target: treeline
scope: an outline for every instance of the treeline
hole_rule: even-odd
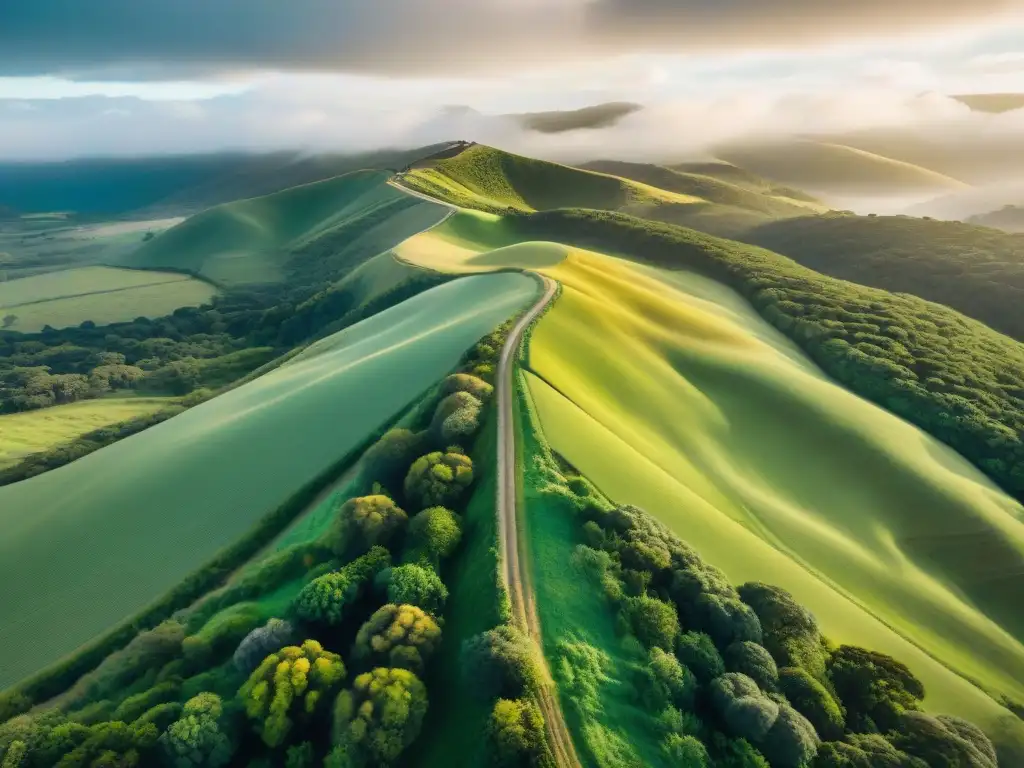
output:
[[[692,269],[724,282],[746,297],[767,320],[801,346],[823,370],[852,391],[884,407],[950,445],[1018,499],[1024,499],[1024,346],[946,307],[904,294],[894,294],[823,276],[773,252],[617,213],[582,210],[560,210],[508,217],[524,235],[626,254],[637,260],[673,269]]]
[[[638,644],[646,658],[631,679],[637,705],[647,712],[666,764],[710,768],[997,768],[996,748],[978,727],[958,717],[923,713],[924,686],[904,664],[884,654],[851,645],[836,645],[823,636],[813,615],[782,588],[754,581],[737,587],[665,527],[637,507],[610,505],[585,479],[555,465],[551,455],[539,459],[544,479],[537,492],[557,499],[556,507],[578,520],[581,541],[572,557],[603,593],[609,610],[615,611],[618,632]],[[599,699],[579,706],[601,707]]]
[[[790,256],[802,265],[831,276],[895,292],[905,292],[949,306],[1019,340],[1024,338],[1024,236],[970,224],[900,216],[872,217],[832,214],[771,222],[743,233],[738,239]]]
[[[67,691],[38,691],[52,701],[28,714],[21,714],[40,702],[15,689],[0,698],[0,765],[22,768],[89,766],[285,766],[289,768],[391,766],[415,744],[431,699],[443,706],[443,692],[428,692],[425,673],[443,638],[444,610],[449,593],[442,577],[463,536],[461,510],[475,478],[467,449],[473,442],[494,389],[483,377],[492,374],[508,324],[483,339],[415,413],[409,428],[390,429],[365,454],[357,487],[365,492],[338,504],[329,528],[318,539],[275,552],[187,609],[140,633],[84,675],[67,681]],[[535,675],[527,645],[500,627],[467,643],[465,654],[485,698],[505,693],[518,697],[495,702],[491,737],[496,748],[514,758],[519,747],[537,749],[533,740],[522,746],[523,722],[543,730],[528,702],[517,695]]]

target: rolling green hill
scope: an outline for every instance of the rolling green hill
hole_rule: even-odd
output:
[[[385,183],[391,174],[386,171],[358,171],[343,176],[293,188],[269,196],[230,203],[200,213],[155,238],[124,259],[121,265],[148,269],[171,268],[197,274],[221,285],[284,282],[296,273],[323,270],[323,256],[344,264],[344,248],[369,230],[407,209],[426,213],[426,220],[407,213],[411,233],[439,218],[442,212],[417,200],[412,200]],[[403,224],[391,223],[388,246],[402,239]]]
[[[909,293],[953,308],[1021,341],[1024,337],[1024,234],[1009,234],[983,226],[908,217],[865,217],[846,215],[826,215],[768,223],[739,235],[740,239],[786,255],[811,269],[839,278],[895,292]]]
[[[305,356],[165,422],[49,473],[0,489],[0,581],[6,585],[0,603],[0,684],[5,686],[53,662],[149,603],[246,531],[261,518],[357,446],[454,366],[466,349],[534,297],[536,282],[521,275],[507,274],[456,280],[417,296],[327,339]]]

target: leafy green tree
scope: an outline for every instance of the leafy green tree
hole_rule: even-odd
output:
[[[801,667],[809,671],[812,676],[824,682],[825,677],[825,662],[820,631],[816,620],[809,610],[795,601],[790,593],[778,587],[758,582],[749,582],[740,586],[738,590],[740,597],[757,615],[763,631],[763,644],[780,666]]]
[[[495,703],[488,726],[488,736],[495,765],[505,768],[515,768],[531,766],[553,765],[547,742],[544,719],[536,703],[527,699],[498,699]]]
[[[307,718],[315,713],[320,705],[344,679],[346,671],[339,655],[326,651],[316,640],[306,640],[301,647],[288,646],[267,657],[239,690],[239,698],[243,704],[247,715],[254,723],[257,731],[267,746],[275,748],[284,744],[296,718]]]
[[[670,706],[683,711],[689,711],[693,709],[698,684],[692,672],[682,665],[674,655],[667,653],[657,646],[649,651],[648,664],[643,668],[641,688],[646,708],[656,712]]]
[[[434,441],[440,444],[467,443],[478,432],[482,405],[481,400],[466,391],[459,391],[444,398],[437,407],[429,429]]]
[[[726,648],[723,657],[728,671],[742,673],[754,680],[764,692],[774,692],[777,688],[779,672],[771,655],[761,646],[748,640],[731,644]]]
[[[347,607],[357,600],[378,573],[390,565],[390,553],[382,547],[373,547],[369,552],[337,571],[320,576],[307,584],[297,595],[293,604],[293,610],[302,620],[336,626],[342,622]]]
[[[438,506],[452,506],[460,499],[473,480],[473,466],[470,458],[462,454],[450,450],[446,452],[434,452],[421,457],[412,464],[406,477],[404,486],[406,498],[416,503],[422,508]]]
[[[673,733],[668,735],[662,744],[662,750],[674,764],[691,768],[711,768],[712,764],[706,748],[702,742],[694,736]]]
[[[904,664],[884,654],[853,646],[843,645],[832,654],[828,666],[829,677],[839,698],[847,713],[847,727],[856,732],[885,732],[896,727],[903,712],[917,710],[925,692],[923,685]]]
[[[448,376],[440,384],[440,394],[444,397],[459,392],[465,392],[472,395],[482,402],[487,401],[493,393],[493,386],[473,375],[462,373],[457,373]]]
[[[700,618],[700,626],[714,641],[717,647],[724,649],[733,643],[748,641],[758,644],[762,643],[762,631],[758,618],[751,608],[736,598],[704,593],[697,600],[695,604],[697,613]]]
[[[111,719],[128,723],[132,722],[156,705],[174,700],[178,697],[181,686],[180,679],[176,679],[160,683],[147,690],[128,697],[115,708],[112,714]]]
[[[843,709],[828,690],[816,679],[803,669],[792,667],[784,667],[779,672],[778,683],[780,692],[787,698],[794,708],[808,719],[822,738],[830,740],[838,740],[842,738],[845,728],[845,715]]]
[[[387,604],[376,611],[358,632],[355,643],[355,657],[360,660],[371,659],[375,662],[388,663],[391,667],[408,669],[421,674],[426,661],[441,642],[441,630],[431,616],[416,606]]]
[[[404,529],[408,521],[408,516],[390,497],[380,494],[350,499],[340,506],[336,515],[334,525],[328,536],[337,554],[344,555],[354,543],[364,550],[376,546],[385,546]]]
[[[76,747],[62,756],[55,764],[56,768],[131,768],[145,765],[152,754],[159,735],[155,726],[149,723],[141,726],[129,725],[122,722],[103,722],[90,727],[87,737]]]
[[[845,741],[829,741],[820,745],[812,768],[929,768],[920,758],[912,757],[897,749],[880,734],[850,734]]]
[[[298,745],[294,745],[289,748],[286,753],[285,768],[314,768],[316,763],[314,749],[312,743],[307,741]]]
[[[448,594],[448,590],[432,567],[415,564],[406,564],[381,571],[377,580],[385,587],[389,603],[414,605],[437,617],[441,617]]]
[[[481,698],[489,700],[498,697],[512,699],[520,698],[539,684],[540,675],[533,645],[523,633],[511,625],[503,624],[464,641],[462,649],[462,671],[466,679]]]
[[[337,765],[344,765],[346,755],[353,765],[365,760],[385,765],[392,763],[418,737],[428,705],[426,688],[415,674],[405,669],[378,668],[354,678],[352,688],[341,692],[337,698],[334,709],[334,741],[338,748],[335,758]]]
[[[921,760],[931,768],[997,768],[994,747],[978,729],[959,719],[944,721],[921,712],[905,711],[900,715],[896,729],[888,736],[894,747]]]
[[[388,488],[394,488],[400,486],[409,467],[416,457],[421,455],[427,444],[426,433],[417,433],[404,428],[396,428],[387,432],[367,450],[362,459],[364,477],[368,480],[376,481]]]
[[[234,747],[226,733],[222,730],[220,721],[223,711],[221,698],[211,693],[202,693],[185,702],[181,718],[172,724],[159,740],[168,763],[175,768],[218,768],[230,762]]]
[[[703,685],[726,673],[725,663],[708,634],[696,632],[685,632],[677,639],[675,648],[677,656],[684,666],[688,668]]]
[[[436,506],[424,510],[413,517],[408,527],[408,560],[425,559],[432,564],[438,565],[453,553],[460,543],[462,535],[460,516],[445,507]]]
[[[252,630],[240,643],[233,656],[233,664],[238,671],[248,675],[255,669],[266,656],[278,649],[288,645],[296,640],[296,630],[290,622],[277,618],[271,618],[265,625]]]
[[[633,633],[646,648],[658,647],[670,651],[672,650],[680,629],[675,607],[670,603],[644,595],[645,596],[626,598],[623,609]]]
[[[769,763],[761,753],[744,738],[730,738],[719,732],[712,734],[710,744],[714,757],[715,768],[770,768]]]

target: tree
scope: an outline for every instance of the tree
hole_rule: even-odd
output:
[[[390,553],[382,547],[373,547],[369,552],[337,571],[323,575],[310,582],[299,592],[293,604],[293,609],[298,617],[307,621],[335,626],[342,622],[346,608],[357,600],[376,575],[390,565]]]
[[[462,373],[458,373],[447,376],[440,384],[440,396],[445,397],[458,392],[467,392],[482,402],[488,401],[493,392],[493,386],[485,381],[473,375]]]
[[[316,640],[306,640],[301,647],[288,646],[267,657],[239,690],[239,698],[244,705],[247,716],[254,722],[257,731],[267,746],[275,748],[284,744],[295,718],[309,717],[345,678],[346,670],[339,655],[326,651]]]
[[[897,749],[880,734],[850,734],[845,741],[829,741],[820,745],[812,768],[929,768],[924,762]]]
[[[445,507],[436,506],[424,510],[412,518],[408,530],[408,543],[409,551],[408,558],[413,560],[423,558],[437,566],[454,552],[460,542],[462,534],[460,516]]]
[[[2,323],[2,327],[5,329],[10,328],[18,319],[16,315],[12,314],[8,314],[3,317]]]
[[[779,689],[795,709],[808,719],[822,738],[832,740],[842,739],[845,728],[845,716],[842,708],[829,691],[816,679],[803,669],[792,667],[784,667],[779,671],[778,682]]]
[[[469,392],[458,391],[442,399],[436,409],[429,430],[431,435],[436,442],[442,444],[465,443],[479,430],[479,420],[482,407],[481,401]]]
[[[727,671],[742,673],[754,680],[763,691],[772,692],[776,690],[779,674],[775,662],[770,654],[761,645],[748,641],[734,643],[727,647],[723,655]]]
[[[462,649],[462,670],[465,677],[480,697],[488,700],[497,697],[513,699],[521,698],[526,692],[534,689],[539,683],[540,677],[533,646],[528,638],[512,625],[503,624],[464,641]]]
[[[252,630],[240,643],[233,656],[233,664],[238,671],[248,675],[255,669],[266,656],[278,649],[288,645],[296,640],[296,632],[292,624],[288,621],[272,617],[264,626]]]
[[[704,633],[694,632],[688,632],[681,635],[677,640],[675,648],[677,656],[684,666],[688,668],[702,684],[708,684],[714,679],[724,674],[726,670],[724,662],[710,637]]]
[[[794,600],[791,594],[781,588],[758,582],[749,582],[740,586],[738,590],[740,597],[757,615],[763,631],[763,644],[780,666],[801,667],[808,670],[817,679],[824,680],[825,673],[820,630],[812,613]]]
[[[410,468],[405,481],[405,491],[406,499],[418,504],[420,508],[454,505],[473,481],[473,466],[470,458],[462,454],[450,450],[446,452],[436,452],[425,455],[416,460]]]
[[[426,661],[441,642],[441,631],[436,622],[420,608],[412,605],[387,604],[376,611],[358,632],[355,643],[355,657],[360,660],[372,659],[376,662],[387,663],[392,667],[408,669],[421,674]]]
[[[316,762],[314,748],[311,742],[306,741],[300,744],[289,747],[286,754],[285,768],[314,768]]]
[[[181,718],[172,724],[159,740],[168,761],[173,768],[219,768],[230,761],[234,748],[230,740],[221,728],[219,721],[224,711],[220,697],[210,693],[201,693],[185,702]]]
[[[432,567],[415,564],[407,564],[381,571],[377,579],[386,589],[388,602],[395,604],[407,604],[416,606],[435,616],[441,616],[448,594],[448,590]]]
[[[921,712],[905,711],[900,715],[897,726],[889,737],[894,747],[925,762],[931,768],[997,768],[995,751],[991,743],[976,727],[959,719],[948,718],[944,721]]]
[[[759,621],[752,609],[737,598],[725,597],[716,594],[704,593],[697,600],[695,604],[697,614],[700,618],[700,625],[714,641],[717,647],[725,648],[733,643],[747,641],[760,644],[762,640],[762,633]]]
[[[342,753],[387,765],[394,761],[418,736],[428,704],[426,688],[415,674],[405,669],[378,668],[356,677],[351,689],[343,691],[337,698],[334,709],[334,741]]]
[[[660,648],[654,647],[649,651],[648,664],[643,668],[641,689],[646,707],[651,711],[658,712],[670,706],[683,711],[693,710],[697,687],[697,682],[692,672],[682,665],[674,655],[667,653]]]
[[[658,647],[669,651],[673,649],[676,637],[679,633],[679,622],[674,605],[669,603],[644,595],[643,596],[627,598],[624,603],[623,609],[634,634],[646,648]]]
[[[706,748],[702,742],[694,736],[672,733],[667,736],[662,745],[662,750],[673,763],[679,766],[685,766],[689,768],[709,768],[712,764]]]
[[[847,727],[856,732],[885,732],[896,727],[903,712],[916,710],[924,696],[924,686],[904,664],[884,654],[853,646],[843,645],[831,657],[828,664],[828,675],[847,714]]]
[[[368,480],[380,482],[384,487],[393,488],[400,486],[409,467],[416,457],[420,455],[426,446],[426,433],[418,433],[402,428],[396,428],[387,432],[367,450],[362,460],[364,477]]]
[[[388,496],[378,494],[350,499],[339,507],[330,537],[336,553],[342,556],[354,542],[361,550],[380,545],[385,546],[404,528],[408,521],[406,513]]]
[[[503,768],[518,768],[522,766],[540,766],[551,762],[546,736],[544,719],[539,708],[535,702],[525,699],[499,699],[495,703],[488,726],[488,735],[495,764]]]

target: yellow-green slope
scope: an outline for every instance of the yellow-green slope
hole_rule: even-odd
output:
[[[973,678],[992,692],[1024,697],[1024,646],[995,620],[976,609],[966,595],[1024,563],[1024,511],[958,455],[906,423],[835,385],[737,296],[715,282],[686,272],[668,273],[595,254],[574,251],[561,265],[541,271],[563,283],[563,295],[535,329],[530,349],[531,388],[545,432],[554,447],[617,502],[640,505],[663,521],[734,581],[761,580],[787,588],[817,615],[831,638],[887,652],[907,663],[927,685],[929,707],[967,717],[996,733],[1002,720],[1014,727],[1012,716],[964,678]],[[1006,594],[1003,609],[1016,610],[1016,596]]]

